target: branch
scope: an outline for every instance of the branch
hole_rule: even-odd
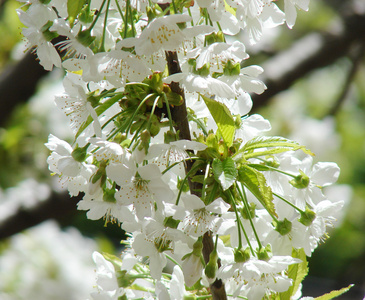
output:
[[[363,58],[365,54],[365,39],[364,42],[358,46],[351,60],[352,65],[347,75],[342,91],[335,102],[333,106],[329,111],[326,116],[328,115],[333,116],[338,112],[342,104],[346,99],[350,89],[352,83]]]
[[[170,86],[172,91],[179,94],[183,97],[184,101],[182,105],[178,106],[174,106],[171,111],[173,120],[176,124],[175,128],[180,134],[179,138],[190,140],[191,138],[188,120],[187,110],[186,108],[184,91],[177,82],[172,82]],[[225,288],[223,283],[221,279],[216,279],[210,286],[212,296],[213,300],[223,300],[227,299]],[[178,57],[176,52],[166,51],[166,59],[169,72],[169,75],[180,73],[181,69],[179,63]],[[202,251],[206,265],[209,261],[210,254],[214,248],[213,239],[210,232],[207,232],[203,237],[203,247]],[[189,185],[191,193],[200,196],[201,186],[196,183],[192,182],[189,177]],[[186,165],[186,173],[188,173],[191,169],[193,162],[188,161]]]
[[[19,62],[6,68],[0,76],[0,127],[4,127],[8,118],[16,106],[27,101],[36,91],[37,82],[48,73],[43,68],[36,59],[36,56],[29,51]]]
[[[69,217],[77,211],[76,204],[82,198],[80,196],[69,199],[68,193],[59,193],[53,192],[47,200],[38,202],[39,204],[31,208],[19,207],[15,214],[9,216],[4,220],[0,222],[0,240],[7,238],[33,226],[37,225],[46,220],[51,219],[56,219],[58,220]]]
[[[274,96],[290,87],[295,81],[303,77],[312,71],[329,65],[347,54],[354,44],[360,43],[365,40],[365,12],[361,14],[354,12],[344,17],[343,22],[343,29],[336,33],[326,32],[309,34],[297,42],[289,49],[275,56],[262,65],[265,71],[261,79],[265,82],[267,89],[262,95],[252,95],[255,110],[264,105]]]

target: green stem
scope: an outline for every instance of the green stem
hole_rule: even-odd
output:
[[[174,10],[174,14],[177,14],[177,9],[175,3],[175,2],[176,1],[172,0],[172,5]]]
[[[267,168],[271,170],[271,171],[275,171],[282,174],[286,175],[290,177],[295,178],[298,176],[296,175],[294,175],[290,173],[288,173],[279,169],[277,169],[277,168],[265,165],[265,168]],[[257,158],[258,159],[262,160],[263,159]]]
[[[124,37],[123,37],[124,39],[127,38],[128,22],[128,15],[130,3],[130,0],[127,0],[126,3],[126,9],[125,16],[124,20],[125,18],[124,27]]]
[[[305,212],[293,204],[292,203],[281,196],[273,192],[274,197],[275,196],[289,205],[293,207],[293,208],[301,213],[303,213]]]
[[[185,183],[189,178],[191,174],[192,174],[202,166],[206,163],[203,162],[191,168],[187,173],[181,184],[181,187],[178,194],[177,199],[175,204],[178,205],[180,198],[182,193],[183,187]]]
[[[86,30],[90,31],[92,30],[96,23],[98,19],[99,18],[104,6],[106,2],[106,0],[103,0],[102,5],[101,3],[100,9],[99,9],[97,14],[95,18],[88,29]]]
[[[165,93],[163,93],[163,98],[165,102],[167,112],[169,120],[170,130],[171,131],[173,132],[174,131],[172,115],[171,114],[170,105],[169,105],[167,97]]]
[[[136,115],[142,106],[150,97],[155,96],[155,94],[150,94],[146,96],[140,103],[129,120],[129,124],[126,131],[126,135],[130,131],[133,121]]]
[[[165,253],[164,253],[167,259],[168,259],[176,265],[180,267],[180,269],[182,269],[181,265],[173,258],[169,255]]]
[[[115,0],[116,5],[119,13],[123,21],[124,24],[126,21],[123,15],[122,11],[118,2],[118,0]]]
[[[103,52],[105,51],[105,35],[107,24],[108,14],[109,12],[110,0],[106,0],[108,1],[107,4],[107,8],[105,14],[104,20],[104,24],[102,38],[100,47],[100,51]]]
[[[239,193],[242,200],[243,201],[247,216],[248,216],[249,220],[255,236],[258,243],[259,248],[261,249],[262,247],[262,245],[259,238],[252,220],[251,215],[248,208],[249,206],[244,188],[243,188],[242,192],[238,186],[236,188]]]
[[[144,127],[144,126],[146,122],[143,122],[139,129],[136,131],[129,145],[129,147],[130,149],[133,143],[138,137],[139,134]]]
[[[149,130],[150,130],[151,123],[152,117],[154,114],[155,109],[158,101],[159,101],[160,97],[161,96],[157,96],[154,101],[150,115],[150,116],[148,120],[146,128]]]
[[[189,157],[189,158],[176,162],[172,164],[167,167],[165,167],[167,168],[160,173],[164,174],[171,169],[182,162],[186,162],[187,161],[200,159],[200,157]]]
[[[238,234],[241,236],[241,231],[240,233],[241,229],[243,233],[244,233],[247,244],[248,244],[252,254],[254,255],[254,250],[251,244],[245,229],[238,214],[238,211],[235,203],[233,199],[232,205],[236,214],[236,216],[237,224],[239,232]],[[241,248],[242,246],[242,242],[241,243]],[[229,196],[232,197],[232,195]],[[242,240],[242,238],[240,239]]]
[[[122,111],[120,112],[119,112],[111,117],[111,118],[102,125],[102,129],[104,129],[110,122],[115,120],[116,117],[117,119],[117,117],[122,115],[126,113],[126,111]]]

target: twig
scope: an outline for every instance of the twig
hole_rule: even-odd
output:
[[[358,45],[358,46],[351,60],[352,64],[350,69],[347,75],[342,91],[335,102],[333,106],[326,115],[333,116],[339,111],[339,110],[342,104],[346,99],[350,89],[352,83],[363,58],[365,54],[365,41]]]
[[[58,219],[58,220],[69,217],[77,211],[76,206],[77,202],[83,197],[80,196],[70,199],[68,193],[59,193],[53,192],[49,198],[44,201],[40,201],[38,205],[31,208],[20,207],[16,213],[7,217],[7,218],[0,223],[0,240],[7,238],[33,226],[37,225],[46,220],[51,219]]]
[[[253,110],[256,110],[264,105],[274,96],[287,89],[296,81],[304,77],[312,71],[329,65],[346,55],[354,43],[365,41],[365,13],[361,14],[355,12],[344,17],[343,22],[343,29],[336,33],[326,32],[309,34],[297,42],[288,50],[284,51],[262,64],[265,71],[261,79],[265,82],[267,89],[262,95],[252,95],[253,105]]]

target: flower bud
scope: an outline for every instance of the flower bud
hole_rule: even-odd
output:
[[[293,186],[298,189],[303,189],[309,186],[310,181],[309,177],[305,174],[304,173],[303,171],[299,170],[300,174],[293,179],[288,182]]]
[[[287,234],[291,231],[292,227],[292,222],[291,222],[285,218],[283,221],[277,221],[276,223],[275,230],[281,234],[283,236]]]
[[[269,243],[265,248],[261,247],[257,252],[257,256],[259,260],[267,261],[271,259],[273,254],[272,253],[271,245]]]
[[[166,217],[164,220],[163,225],[166,227],[172,228],[176,229],[177,228],[179,223],[181,222],[178,220],[173,219],[173,218],[171,215],[170,217]]]
[[[119,270],[121,271],[116,271],[116,274],[118,285],[121,288],[125,288],[130,287],[137,278],[136,276],[132,276],[128,274],[126,270]]]
[[[240,74],[241,66],[240,68],[240,63],[233,64],[231,60],[228,60],[226,64],[224,65],[223,70],[223,74],[229,76],[236,76]]]
[[[310,226],[316,217],[315,211],[310,210],[307,206],[304,212],[301,212],[301,217],[299,218],[299,222],[306,226]]]
[[[158,94],[160,94],[162,93],[164,89],[164,85],[162,79],[163,77],[161,72],[154,72],[153,74],[144,80],[142,81],[145,83],[149,85],[151,89],[155,90]]]
[[[201,68],[197,69],[197,71],[198,75],[203,76],[208,76],[210,73],[210,65],[211,64],[208,63],[204,64]]]
[[[180,94],[173,92],[168,92],[170,93],[166,93],[167,100],[170,106],[171,105],[178,106],[183,104],[184,100],[182,96]]]
[[[49,21],[45,24],[44,24],[40,30],[41,30],[42,34],[47,41],[50,41],[57,37],[59,37],[58,36],[57,32],[50,31],[49,29],[53,24],[53,22],[51,21]]]
[[[82,9],[78,17],[79,21],[80,21],[85,24],[90,23],[93,21],[94,14],[95,13],[90,11],[90,6],[88,2]]]
[[[110,188],[112,189],[105,189],[103,192],[103,201],[113,203],[117,202],[116,201],[115,196],[115,192],[116,192],[115,188]]]
[[[150,7],[149,5],[146,10],[147,11],[148,23],[152,22],[156,17],[156,13],[155,9]]]
[[[235,126],[237,129],[241,128],[242,120],[240,115],[235,115],[234,122],[235,120]]]
[[[99,168],[95,174],[91,176],[91,183],[94,184],[98,181],[100,181],[100,186],[101,186],[105,183],[106,177],[106,171],[105,169],[106,165],[105,161],[102,161],[100,164]]]
[[[83,46],[88,47],[89,47],[91,43],[95,40],[96,37],[91,35],[91,30],[83,30],[85,31],[81,31],[77,34],[76,38]]]
[[[280,164],[278,160],[273,156],[268,156],[270,157],[267,157],[265,161],[265,165],[270,166],[268,167],[279,168]]]
[[[234,254],[234,261],[237,263],[242,263],[248,261],[250,258],[250,250],[247,246],[247,248],[243,250],[242,248],[240,249],[235,249]]]
[[[73,157],[75,161],[80,162],[84,162],[87,156],[87,149],[89,145],[88,143],[86,146],[79,148],[81,147],[76,147],[72,152],[71,156]]]
[[[170,131],[165,132],[164,135],[164,142],[165,144],[169,144],[170,143],[178,140],[177,134],[175,132],[168,130]]]
[[[247,220],[252,219],[256,216],[255,215],[256,203],[255,205],[252,201],[252,203],[250,203],[248,208],[248,212],[247,213],[246,207],[243,207],[240,212],[241,212],[241,216],[245,219]]]
[[[210,253],[209,260],[209,261],[204,270],[205,274],[208,278],[213,279],[216,277],[216,273],[218,269],[218,262],[217,264],[218,259],[218,255],[215,249]]]
[[[200,257],[202,253],[203,245],[202,241],[203,240],[199,239],[194,243],[193,248],[193,252],[192,252],[194,256]]]
[[[149,131],[147,130],[145,130],[141,133],[140,138],[140,143],[137,150],[142,151],[144,148],[146,153],[148,152],[150,140],[151,139],[151,135]]]

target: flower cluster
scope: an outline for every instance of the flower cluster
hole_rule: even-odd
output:
[[[97,291],[91,295],[91,299],[184,299],[188,297],[239,297],[245,299],[289,299],[300,294],[299,286],[307,270],[306,259],[327,235],[328,227],[333,225],[335,213],[342,208],[343,202],[332,201],[325,196],[323,188],[336,182],[340,168],[334,163],[313,163],[312,152],[295,142],[281,137],[264,137],[272,125],[258,114],[248,115],[252,105],[250,93],[263,93],[267,86],[257,78],[264,69],[246,63],[249,57],[242,41],[227,42],[241,30],[247,33],[247,43],[253,44],[260,40],[264,29],[286,23],[291,28],[295,22],[297,9],[308,10],[308,0],[293,0],[275,1],[269,0],[154,0],[94,0],[31,0],[17,13],[26,27],[23,33],[35,50],[43,67],[50,71],[54,66],[65,68],[64,93],[56,96],[55,103],[69,119],[75,138],[71,144],[51,135],[46,145],[51,152],[48,161],[50,170],[59,177],[72,196],[83,193],[83,198],[78,204],[79,210],[86,210],[88,219],[118,223],[130,236],[121,259],[108,254],[93,254],[98,274]],[[167,272],[168,260],[174,264],[173,270]]]

